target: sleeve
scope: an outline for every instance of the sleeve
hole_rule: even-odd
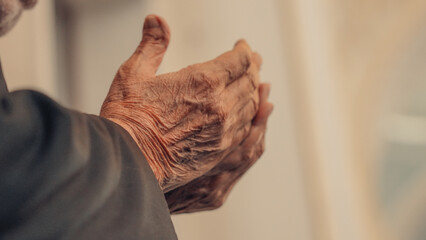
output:
[[[0,95],[0,239],[176,239],[175,233],[165,199],[151,170],[140,150],[126,131],[114,123],[100,117],[81,113],[64,108],[42,94],[32,91],[21,91]]]

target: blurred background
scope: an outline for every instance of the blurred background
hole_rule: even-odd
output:
[[[131,54],[140,41],[143,21],[147,14],[153,13],[163,16],[171,26],[172,40],[159,73],[174,71],[191,64],[208,60],[230,49],[238,39],[245,38],[253,48],[263,56],[262,80],[272,84],[271,100],[276,106],[270,120],[265,154],[236,187],[223,207],[216,211],[174,216],[173,220],[179,238],[187,240],[247,239],[348,240],[425,240],[426,234],[426,1],[422,0],[217,0],[213,1],[187,0],[173,1],[159,0],[41,0],[33,10],[25,12],[15,28],[0,40],[0,50],[4,72],[11,90],[30,88],[43,92],[64,105],[84,112],[97,114],[117,69]]]

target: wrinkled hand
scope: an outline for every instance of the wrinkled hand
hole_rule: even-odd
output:
[[[169,42],[170,36],[169,28],[164,20],[152,14],[145,19],[142,41],[132,56],[118,70],[101,110],[101,116],[111,120],[125,128],[134,139],[145,156],[164,192],[168,191],[185,184],[209,171],[245,139],[251,127],[252,120],[259,108],[259,97],[258,93],[260,56],[252,51],[243,39],[235,44],[234,49],[210,61],[190,66],[176,72],[156,76],[155,74],[161,62]]]
[[[272,111],[273,105],[267,101],[269,93],[269,85],[261,84],[259,89],[260,93],[260,108],[254,120],[248,136],[239,146],[222,161],[206,174],[192,181],[185,185],[175,189],[165,194],[171,214],[198,212],[199,211],[212,210],[222,206],[233,187],[241,177],[260,157],[264,151],[265,141],[264,137],[265,135],[267,119]]]

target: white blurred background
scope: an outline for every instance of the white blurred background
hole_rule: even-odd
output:
[[[190,64],[208,60],[230,49],[238,39],[245,38],[254,50],[258,51],[264,59],[261,74],[262,80],[272,84],[271,101],[276,105],[270,121],[265,154],[236,187],[223,207],[216,211],[174,216],[173,221],[180,239],[192,240],[241,239],[353,240],[426,239],[426,90],[426,0],[343,0],[218,0],[214,1],[188,0],[41,0],[33,10],[25,12],[15,29],[0,40],[0,54],[5,75],[11,90],[29,88],[42,91],[64,105],[84,112],[97,114],[115,73],[122,62],[128,58],[140,41],[143,19],[148,14],[153,13],[163,16],[171,27],[172,39],[159,73],[175,71]]]

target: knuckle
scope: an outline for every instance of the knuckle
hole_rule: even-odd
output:
[[[224,203],[225,202],[224,195],[222,191],[215,191],[211,196],[211,207],[214,209],[220,208]]]
[[[166,35],[162,28],[149,28],[148,31],[144,31],[143,37],[146,38],[143,40],[147,41],[151,41],[159,43],[166,41]]]
[[[199,194],[199,203],[206,207],[206,208],[211,209],[211,210],[216,209],[222,206],[224,202],[224,197],[222,191],[217,189],[213,189],[209,188],[211,189],[206,189],[204,190],[208,190],[201,194]]]
[[[251,149],[247,149],[247,150],[242,152],[242,157],[243,161],[248,161],[254,158],[255,153],[253,148],[249,148]]]
[[[248,136],[250,134],[251,124],[246,124],[245,126],[237,131],[237,135],[236,133],[233,138],[233,142],[238,145],[242,143]]]
[[[117,72],[117,76],[119,77],[123,77],[128,75],[131,71],[131,68],[127,62],[126,62],[122,64]]]
[[[253,55],[253,60],[256,64],[258,69],[259,71],[259,69],[262,64],[263,60],[262,61],[262,57],[258,52],[254,52]]]
[[[222,199],[219,199],[214,202],[212,207],[214,208],[212,209],[217,209],[223,206],[224,202]]]
[[[226,74],[226,78],[231,79],[235,79],[240,77],[244,74],[247,73],[251,65],[251,59],[249,54],[245,51],[239,51],[235,53],[236,59],[231,59],[225,63],[221,62],[217,62],[217,63],[222,70],[223,73]]]
[[[251,71],[247,71],[246,75],[249,80],[249,81],[251,85],[251,90],[253,91],[258,88],[258,83],[257,79],[256,74]]]
[[[216,89],[216,85],[217,81],[215,76],[212,73],[200,70],[193,70],[190,76],[190,86],[198,92],[212,92]]]
[[[257,150],[256,154],[257,158],[258,158],[263,155],[264,151],[265,153],[265,148],[264,144],[261,144],[259,148]]]
[[[240,63],[242,66],[245,72],[246,71],[247,71],[251,65],[251,60],[250,53],[247,51],[243,51],[239,53],[240,57]]]
[[[252,97],[244,106],[241,110],[243,112],[244,116],[243,116],[245,120],[251,119],[251,120],[255,118],[257,113],[259,109],[259,104],[256,100],[256,99]]]
[[[128,75],[130,74],[134,74],[135,70],[139,69],[138,68],[138,64],[137,59],[133,56],[131,57],[123,63],[122,64],[119,69],[119,72],[122,74]]]
[[[229,137],[225,136],[221,138],[219,145],[219,149],[223,151],[231,147],[232,143],[231,139]]]
[[[243,134],[242,139],[245,139],[249,134],[251,126],[252,125],[248,124],[243,128],[242,133]]]
[[[219,128],[219,129],[216,130],[223,130],[229,116],[229,111],[225,108],[224,104],[218,103],[219,102],[214,100],[216,99],[212,99],[213,103],[212,103],[210,108],[207,109],[207,114],[210,115],[209,123]]]

